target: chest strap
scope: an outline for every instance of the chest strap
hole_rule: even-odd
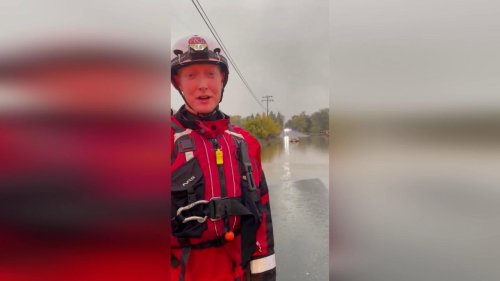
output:
[[[252,215],[252,212],[248,208],[244,206],[239,198],[235,198],[213,198],[210,200],[200,200],[178,209],[176,215],[174,219],[180,223],[187,223],[191,221],[196,221],[199,223],[204,223],[208,219],[215,221],[226,218],[230,216],[239,216]],[[182,213],[189,210],[197,206],[198,206],[199,213],[188,217],[184,216]]]

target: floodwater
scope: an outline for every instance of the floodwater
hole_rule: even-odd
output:
[[[328,188],[329,168],[329,150],[328,146],[329,138],[325,136],[312,136],[310,137],[302,137],[299,142],[295,143],[289,141],[291,137],[283,137],[281,141],[269,144],[262,145],[261,157],[264,171],[266,175],[267,181],[270,185],[283,183],[289,181],[296,181],[308,179],[319,179],[327,189]]]
[[[329,168],[328,137],[322,136],[301,137],[298,143],[290,143],[290,137],[283,137],[282,141],[262,146],[262,162],[269,187],[274,230],[278,280],[294,281],[323,280],[328,280],[329,267],[328,218],[328,196]]]

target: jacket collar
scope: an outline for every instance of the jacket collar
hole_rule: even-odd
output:
[[[200,117],[195,115],[191,113],[185,109],[185,105],[184,104],[174,116],[181,124],[183,127],[191,129],[197,131],[203,135],[209,138],[216,138],[216,136],[221,134],[228,129],[230,118],[221,111],[217,109],[210,117]]]

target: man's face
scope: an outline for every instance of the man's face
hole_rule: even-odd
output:
[[[211,112],[215,109],[219,102],[221,97],[221,93],[223,86],[223,81],[224,77],[222,72],[217,65],[209,64],[194,64],[180,69],[175,79],[188,104],[187,110],[195,114],[199,113],[206,114]]]

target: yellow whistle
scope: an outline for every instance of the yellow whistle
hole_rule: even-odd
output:
[[[217,165],[222,165],[223,163],[223,154],[221,149],[217,149],[216,152],[216,161]]]

